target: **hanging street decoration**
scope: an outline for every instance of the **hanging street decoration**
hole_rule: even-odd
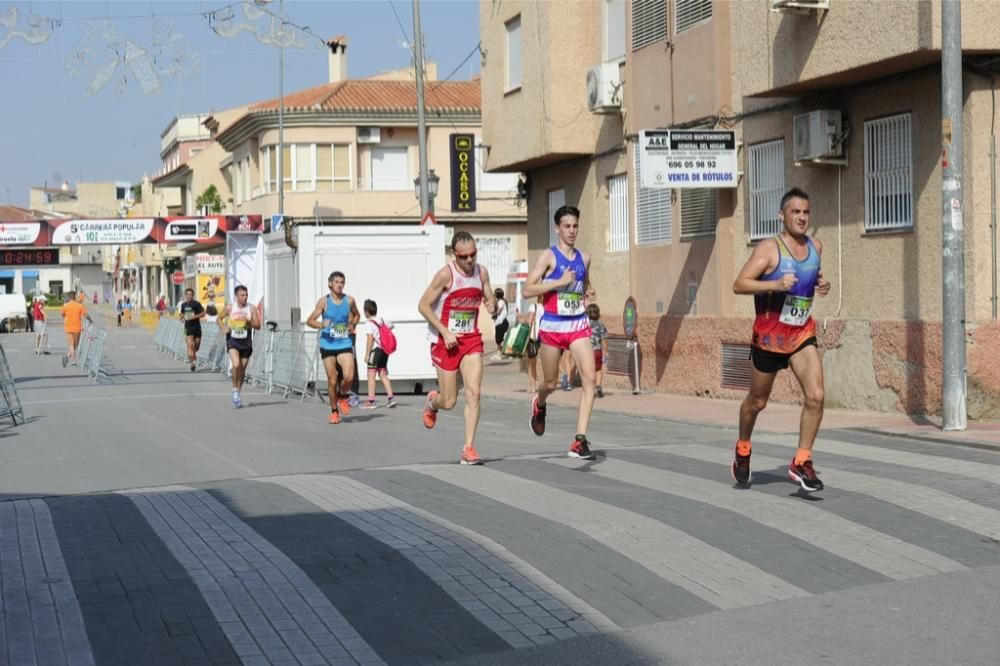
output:
[[[294,48],[307,48],[311,45],[322,45],[322,39],[316,44],[308,43],[302,38],[306,31],[290,23],[284,15],[280,16],[255,5],[253,2],[248,1],[241,4],[235,12],[232,5],[218,11],[206,13],[210,28],[218,35],[225,38],[232,38],[246,31],[254,36],[261,44]]]
[[[81,45],[68,56],[66,65],[70,76],[90,77],[86,90],[88,95],[94,95],[111,82],[116,82],[116,94],[120,96],[125,93],[131,80],[138,84],[143,94],[159,94],[163,92],[162,78],[196,75],[199,68],[197,53],[189,50],[181,35],[176,33],[172,24],[162,24],[154,21],[149,49],[133,40],[122,36],[114,25],[106,21],[86,23],[82,28],[84,36]]]
[[[18,28],[20,13],[16,6],[8,6],[5,12],[0,13],[0,51],[15,39],[20,39],[31,45],[37,45],[46,42],[50,37],[54,29],[60,25],[60,21],[30,13],[26,20],[27,28]]]

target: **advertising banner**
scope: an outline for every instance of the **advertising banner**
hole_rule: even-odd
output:
[[[736,188],[738,183],[738,164],[735,132],[730,130],[645,130],[640,132],[640,158],[641,186],[647,188]]]
[[[0,223],[0,245],[25,245],[32,244],[38,239],[40,232],[41,224],[36,222],[30,222],[28,223]]]
[[[451,187],[452,212],[476,212],[475,159],[475,137],[471,134],[450,134],[450,143]]]
[[[55,228],[52,233],[52,243],[58,245],[117,244],[141,243],[147,239],[154,227],[154,218],[129,218],[127,219],[104,219],[70,220]]]

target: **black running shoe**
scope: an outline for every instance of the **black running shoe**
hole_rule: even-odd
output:
[[[751,483],[752,477],[750,462],[751,455],[742,456],[736,451],[731,469],[732,477],[737,484],[743,487],[749,487]]]
[[[577,435],[570,447],[567,453],[568,457],[585,460],[595,460],[596,456],[590,449],[588,440],[585,435]]]
[[[530,420],[530,427],[532,432],[537,436],[542,436],[545,432],[545,427],[546,407],[539,405],[537,396],[535,396],[532,401],[532,410]]]
[[[789,479],[793,482],[798,483],[805,492],[814,492],[824,490],[824,485],[818,477],[814,468],[811,458],[800,464],[795,464],[794,460],[790,464],[788,470]]]

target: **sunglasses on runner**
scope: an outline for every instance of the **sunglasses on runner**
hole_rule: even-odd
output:
[[[459,254],[457,252],[454,256],[458,259],[463,260],[475,259],[477,255],[477,250],[467,254]]]

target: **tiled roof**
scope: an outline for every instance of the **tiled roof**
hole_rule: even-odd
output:
[[[284,95],[285,110],[320,110],[361,113],[370,112],[416,112],[416,83],[411,81],[366,80],[360,79],[326,84]],[[460,81],[428,82],[425,87],[426,108],[429,112],[478,113],[481,107],[480,96],[480,80]],[[278,109],[278,100],[274,99],[250,106],[249,113]]]
[[[15,222],[36,221],[46,219],[60,219],[60,215],[38,210],[29,209],[11,205],[0,205],[0,220],[7,222]]]

